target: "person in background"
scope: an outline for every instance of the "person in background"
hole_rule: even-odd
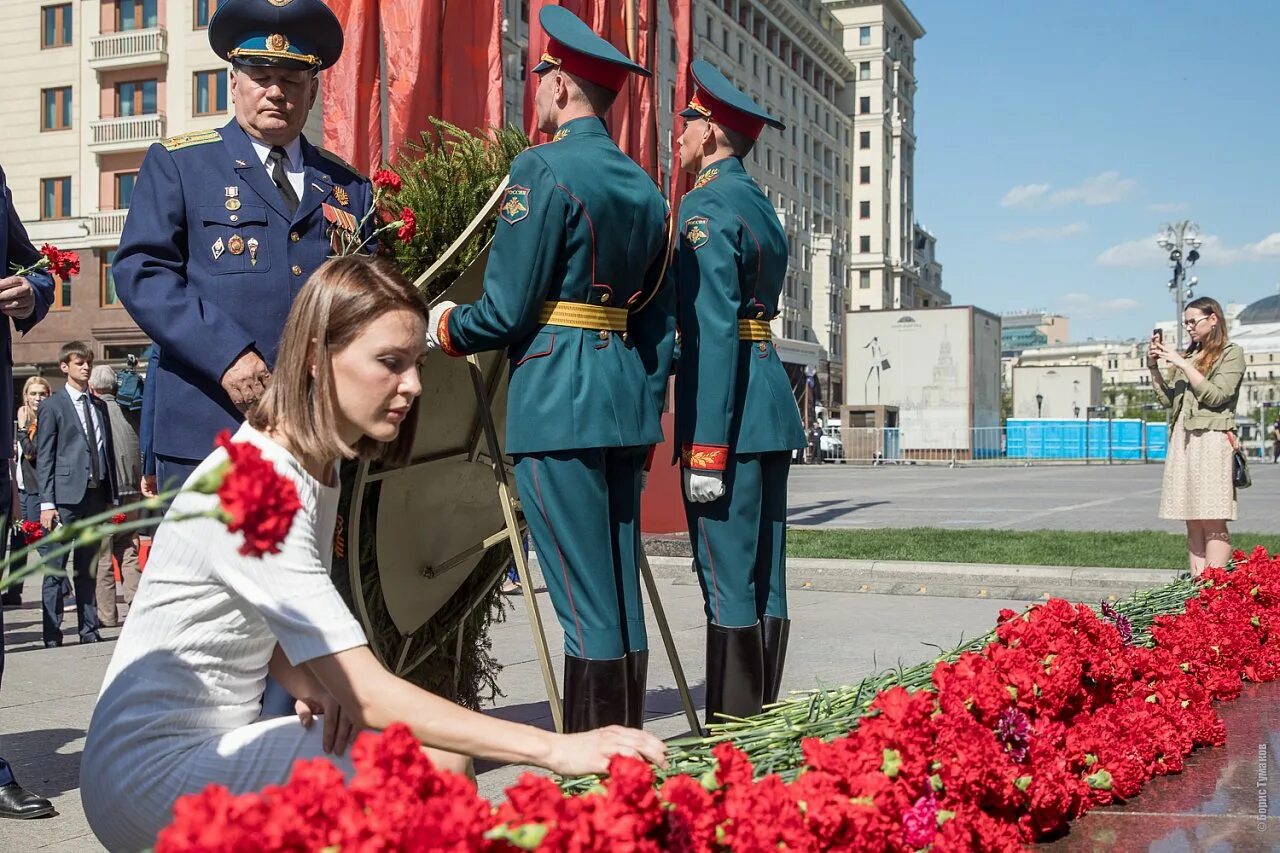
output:
[[[1272,426],[1273,450],[1273,464],[1280,463],[1280,419]]]
[[[373,656],[362,628],[334,586],[329,573],[339,500],[338,462],[351,457],[396,464],[408,458],[419,413],[427,308],[415,288],[386,260],[347,255],[323,264],[299,294],[282,335],[277,372],[264,396],[231,440],[232,447],[255,447],[277,476],[295,485],[300,506],[277,552],[251,557],[241,553],[243,538],[215,517],[162,522],[135,603],[110,663],[86,737],[81,767],[83,812],[99,840],[110,850],[141,850],[153,845],[158,831],[171,821],[173,804],[181,796],[217,783],[238,794],[285,782],[298,760],[325,755],[348,777],[355,771],[347,748],[358,731],[404,722],[442,769],[462,771],[466,755],[540,766],[568,775],[604,772],[613,753],[663,761],[664,745],[649,733],[616,727],[566,736],[467,710],[394,676]],[[299,701],[291,715],[265,719],[258,708],[269,671]],[[187,491],[176,497],[169,514],[206,513],[218,506],[218,497]],[[229,450],[218,448],[195,470],[198,477],[226,463]]]
[[[90,377],[90,390],[105,404],[109,417],[108,428],[113,439],[119,503],[124,504],[134,503],[140,496],[141,463],[137,417],[123,408],[115,398],[118,386],[116,372],[109,365],[101,364],[93,368]],[[140,579],[138,559],[138,535],[134,532],[116,533],[108,539],[100,555],[97,567],[96,597],[100,627],[117,627],[119,623],[113,558],[120,569],[125,605],[131,605]],[[125,520],[133,520],[130,513]]]
[[[24,276],[5,274],[10,270],[28,268],[42,257],[32,244],[14,206],[4,173],[0,169],[0,277],[0,324],[0,387],[12,388],[12,337],[15,331],[25,334],[44,318],[53,300],[53,279],[47,272],[37,272]],[[27,819],[49,816],[56,810],[50,801],[27,790],[18,783],[8,762],[0,757],[0,818]],[[3,434],[13,428],[12,392],[0,395],[0,451],[11,455],[15,437]],[[6,460],[0,467],[0,529],[6,529],[12,513],[13,490],[10,479],[10,466]],[[0,681],[4,670],[4,608],[0,605]]]
[[[1226,321],[1218,301],[1203,296],[1187,304],[1182,320],[1191,342],[1186,351],[1180,353],[1153,334],[1146,359],[1153,387],[1162,403],[1172,410],[1159,517],[1186,521],[1191,576],[1199,576],[1207,566],[1224,567],[1232,556],[1227,522],[1237,518],[1237,500],[1232,474],[1234,448],[1239,445],[1235,435],[1235,410],[1245,370],[1245,356],[1241,347],[1228,341]],[[1161,359],[1172,367],[1167,377],[1158,367]]]
[[[41,402],[51,394],[51,386],[42,376],[31,376],[24,383],[22,396],[23,402],[17,411],[14,456],[17,463],[15,468],[18,499],[17,514],[23,521],[40,522],[39,497],[35,468],[35,436],[38,409]],[[0,600],[4,604],[15,606],[21,604],[21,585],[5,590]],[[69,583],[63,593],[70,593]]]

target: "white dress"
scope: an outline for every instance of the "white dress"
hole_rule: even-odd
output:
[[[199,519],[161,524],[131,610],[111,660],[90,725],[81,764],[81,795],[86,817],[101,843],[112,851],[136,851],[153,847],[157,832],[169,823],[175,799],[217,782],[237,794],[286,781],[295,760],[322,755],[320,722],[305,730],[294,716],[260,719],[260,705],[270,658],[278,642],[293,665],[366,644],[366,636],[329,579],[332,540],[340,490],[319,483],[282,447],[245,424],[233,439],[257,445],[276,470],[296,484],[302,506],[279,553],[254,559],[237,554],[242,539],[216,520]],[[168,514],[207,510],[217,504],[216,496],[182,494]],[[227,460],[226,452],[219,448],[196,469],[193,479]],[[350,775],[350,761],[334,761]]]

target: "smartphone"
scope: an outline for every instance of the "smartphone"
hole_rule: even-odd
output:
[[[1157,343],[1163,343],[1163,336],[1162,329],[1158,328],[1153,330],[1152,336]]]

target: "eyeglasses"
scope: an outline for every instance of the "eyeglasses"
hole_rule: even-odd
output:
[[[1191,329],[1195,328],[1200,322],[1209,319],[1209,314],[1192,320],[1187,320],[1183,321],[1184,328]]]

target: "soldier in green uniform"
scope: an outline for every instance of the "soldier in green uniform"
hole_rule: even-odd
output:
[[[438,304],[433,311],[430,338],[451,356],[506,348],[510,364],[506,449],[515,459],[518,488],[548,589],[565,635],[565,728],[572,733],[614,723],[641,727],[648,652],[638,570],[640,551],[639,509],[642,474],[650,446],[662,440],[660,416],[674,345],[673,291],[668,276],[669,214],[655,182],[616,146],[602,120],[629,73],[647,74],[563,7],[544,7],[538,19],[550,38],[547,52],[533,71],[541,77],[535,103],[540,129],[554,133],[553,141],[527,150],[514,159],[487,267],[484,297],[470,305]]]
[[[770,323],[779,313],[789,248],[774,208],[742,165],[764,126],[783,128],[704,59],[691,64],[697,90],[688,108],[679,114],[687,121],[678,142],[681,167],[698,175],[693,188],[683,199],[677,220],[680,233],[674,262],[681,346],[676,383],[676,429],[682,460],[686,513],[708,620],[706,713],[709,723],[719,714],[749,716],[777,698],[789,631],[785,587],[786,488],[792,449],[805,447],[805,438],[788,378],[773,346]]]

